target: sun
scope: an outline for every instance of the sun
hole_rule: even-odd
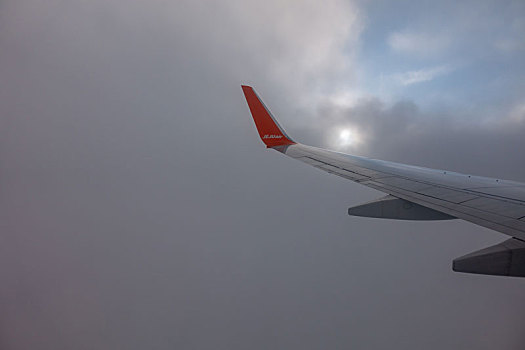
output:
[[[339,130],[338,141],[340,147],[344,148],[353,147],[357,146],[360,142],[360,138],[359,135],[355,129],[347,127]]]

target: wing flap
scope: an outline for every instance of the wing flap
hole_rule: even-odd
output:
[[[525,216],[525,206],[498,199],[489,198],[483,197],[479,197],[462,203],[463,205],[484,211],[496,213],[500,215],[512,218],[517,219],[521,218]]]
[[[417,191],[419,193],[428,196],[445,200],[456,204],[460,203],[477,198],[479,198],[475,194],[469,193],[455,189],[450,189],[439,186],[432,186],[426,189]]]

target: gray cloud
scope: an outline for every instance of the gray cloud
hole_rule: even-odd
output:
[[[414,102],[407,100],[388,105],[376,98],[362,99],[349,107],[327,103],[319,107],[316,114],[321,125],[301,130],[301,136],[308,142],[330,147],[330,139],[318,134],[320,130],[326,130],[342,128],[347,125],[352,125],[361,135],[363,142],[355,147],[339,148],[348,152],[356,152],[366,156],[422,165],[435,168],[441,168],[494,177],[504,177],[524,182],[523,167],[519,150],[525,147],[525,142],[522,136],[525,131],[525,124],[521,116],[521,108],[515,108],[500,118],[482,116],[480,122],[474,122],[463,115],[456,115],[454,111],[446,109],[439,111],[433,111],[419,108]]]
[[[0,142],[0,240],[0,348],[5,349],[108,349],[357,348],[521,348],[523,309],[521,280],[452,274],[449,264],[454,257],[504,239],[500,234],[462,222],[440,223],[387,222],[347,217],[345,208],[381,194],[324,173],[266,150],[259,141],[238,85],[252,83],[295,138],[317,145],[326,144],[326,131],[339,123],[355,123],[368,137],[359,152],[375,157],[480,174],[524,179],[519,150],[523,148],[523,122],[516,117],[513,124],[464,124],[453,119],[453,113],[421,110],[413,101],[388,105],[374,98],[343,108],[323,102],[334,88],[353,81],[362,9],[344,1],[260,5],[234,1],[225,3],[96,1],[80,3],[11,1],[0,4],[0,96],[2,132]]]

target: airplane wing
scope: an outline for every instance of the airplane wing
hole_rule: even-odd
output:
[[[241,86],[261,139],[267,147],[327,172],[353,181],[385,193],[386,197],[350,208],[349,215],[392,219],[415,220],[442,220],[458,218],[514,237],[494,246],[467,255],[454,260],[453,267],[454,271],[474,273],[525,277],[525,183],[463,174],[449,171],[432,169],[350,155],[309,146],[294,142],[278,123],[251,86]]]

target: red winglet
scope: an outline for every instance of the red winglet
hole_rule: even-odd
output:
[[[247,102],[261,139],[265,143],[267,147],[271,147],[295,144],[291,139],[279,125],[270,112],[259,98],[252,87],[248,86],[242,85],[242,89],[245,95]]]

